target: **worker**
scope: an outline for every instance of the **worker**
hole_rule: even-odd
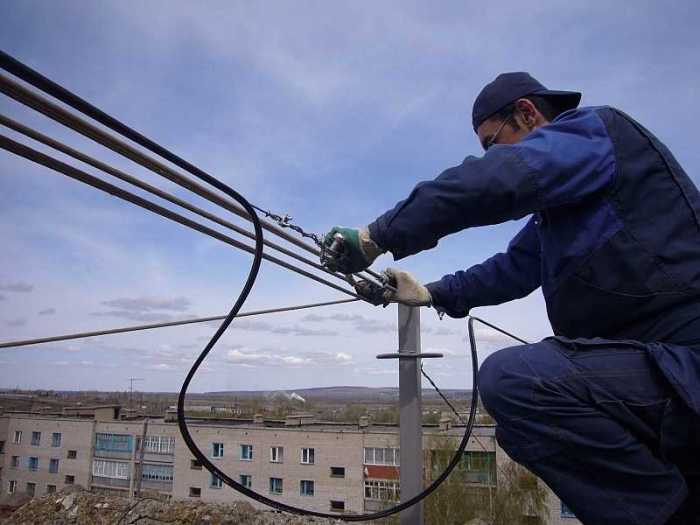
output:
[[[512,458],[541,478],[585,525],[647,525],[700,523],[700,193],[666,146],[649,131],[620,110],[610,107],[579,107],[581,93],[549,90],[526,72],[504,73],[483,88],[473,104],[472,125],[486,154],[481,157],[470,156],[431,181],[420,182],[405,199],[364,228],[333,228],[324,241],[329,246],[338,233],[343,236],[342,255],[332,261],[344,273],[355,273],[368,267],[379,254],[390,251],[396,261],[436,246],[440,238],[465,229],[530,217],[504,251],[468,269],[423,286],[405,270],[386,270],[397,290],[385,292],[385,299],[414,306],[431,306],[455,319],[467,316],[472,308],[523,298],[541,286],[554,336],[532,344],[501,349],[488,357],[479,369],[478,386],[484,406],[497,422],[497,442]]]

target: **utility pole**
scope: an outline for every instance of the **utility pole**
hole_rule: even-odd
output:
[[[138,498],[141,496],[141,490],[143,475],[143,467],[145,450],[147,434],[148,424],[148,418],[145,418],[144,421],[142,435],[140,442],[139,457],[138,463],[136,464],[135,473],[136,480],[135,497]]]
[[[129,380],[130,384],[129,395],[129,410],[131,411],[133,408],[132,404],[133,402],[133,383],[136,381],[144,381],[144,379],[142,378],[130,377]]]
[[[377,359],[399,359],[400,441],[400,500],[406,501],[421,492],[423,488],[422,400],[421,359],[443,357],[442,353],[421,353],[420,326],[420,309],[398,304],[398,323],[399,349],[398,353],[378,354]],[[423,525],[424,521],[422,501],[400,512],[400,525]]]

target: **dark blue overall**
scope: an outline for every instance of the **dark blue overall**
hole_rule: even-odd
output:
[[[497,439],[510,456],[540,476],[585,524],[626,525],[700,523],[700,193],[667,148],[647,130],[616,108],[600,107],[568,111],[515,145],[495,145],[481,158],[469,157],[434,180],[418,184],[407,199],[369,225],[372,238],[399,259],[436,246],[439,238],[463,229],[532,216],[504,253],[428,285],[436,306],[453,317],[465,317],[472,307],[498,304],[525,296],[541,286],[555,336],[534,344],[503,349],[487,358],[480,369],[479,386],[484,404],[498,423]]]

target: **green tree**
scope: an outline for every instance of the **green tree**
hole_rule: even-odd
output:
[[[546,501],[547,492],[543,483],[531,473],[516,463],[509,460],[498,467],[495,462],[495,454],[484,452],[467,452],[464,458],[440,487],[424,501],[425,523],[445,525],[464,525],[471,522],[477,523],[481,521],[490,525],[532,525],[545,523],[548,516]],[[429,441],[429,449],[426,453],[426,476],[433,480],[445,469],[457,448],[457,442],[455,438],[439,437]]]
[[[425,522],[445,525],[463,525],[475,519],[482,519],[486,522],[490,522],[491,509],[489,493],[495,491],[491,485],[476,485],[466,463],[461,462],[435,492],[428,496],[424,502],[424,508]],[[426,458],[425,472],[431,481],[438,477],[445,469],[457,449],[457,442],[455,438],[437,437],[430,440]]]
[[[499,486],[496,492],[495,505],[494,525],[533,525],[546,523],[549,513],[546,501],[547,493],[544,483],[526,469],[515,462],[509,461],[499,469]]]

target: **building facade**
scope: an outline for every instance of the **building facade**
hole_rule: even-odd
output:
[[[259,509],[259,503],[240,494],[235,494],[219,479],[206,470],[190,453],[171,414],[165,418],[129,420],[119,419],[119,406],[84,409],[59,415],[10,413],[0,416],[0,495],[22,492],[35,496],[52,493],[74,483],[91,490],[132,496],[143,491],[156,491],[168,498],[228,502],[234,499],[246,500]],[[369,425],[365,418],[358,424],[317,423],[312,416],[290,416],[284,421],[270,421],[257,416],[254,420],[226,419],[190,419],[188,423],[192,437],[207,458],[230,477],[257,492],[280,502],[321,512],[342,513],[363,513],[376,511],[400,499],[399,433],[396,426]],[[495,441],[495,427],[486,425],[474,427],[462,464],[468,484],[495,489],[499,480],[498,469],[511,461]],[[432,452],[448,443],[457,444],[465,427],[451,427],[446,420],[440,426],[424,427],[424,469],[427,483],[433,477]],[[548,488],[549,521],[553,525],[575,525],[579,523]]]

